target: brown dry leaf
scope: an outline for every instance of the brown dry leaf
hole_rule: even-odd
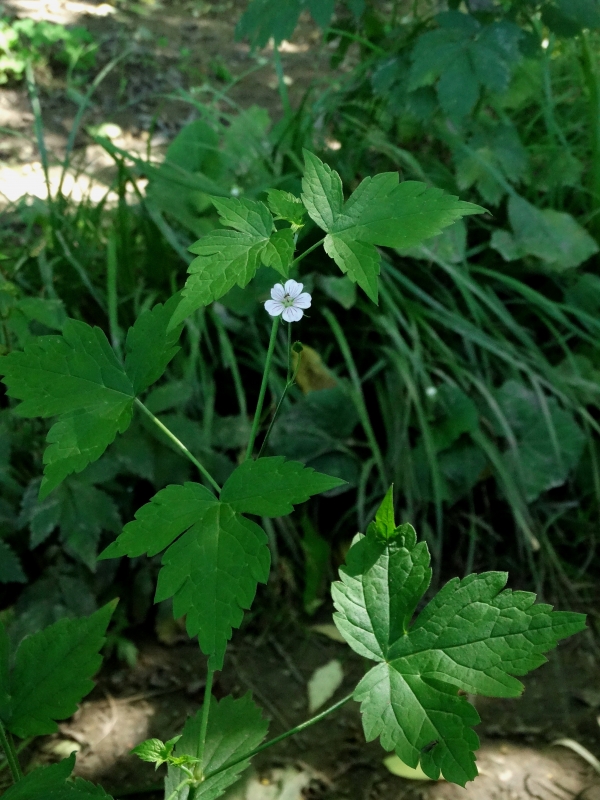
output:
[[[334,387],[338,384],[336,379],[323,362],[318,352],[310,347],[303,345],[302,354],[292,353],[293,367],[295,370],[297,362],[300,357],[300,366],[297,373],[296,382],[303,392],[306,394],[310,392]]]

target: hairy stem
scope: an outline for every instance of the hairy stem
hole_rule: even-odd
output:
[[[11,738],[0,721],[0,744],[4,750],[13,780],[16,784],[23,777],[18,760],[17,754]]]
[[[245,459],[249,458],[253,452],[255,441],[260,423],[271,363],[277,337],[277,334],[280,322],[280,317],[276,316],[273,320],[272,328],[260,390],[250,436],[245,456]]]
[[[251,758],[255,755],[289,737],[298,733],[319,722],[326,717],[343,706],[353,697],[353,692],[333,705],[317,715],[272,739],[232,762],[228,762],[220,768],[206,774],[205,780],[227,769]]]
[[[196,467],[218,493],[222,490],[219,485],[205,468],[193,455],[183,443],[155,416],[146,407],[138,398],[135,398],[135,403],[169,439]]]

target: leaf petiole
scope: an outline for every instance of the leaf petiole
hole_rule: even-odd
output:
[[[207,672],[207,677],[205,687],[199,736],[197,750],[197,757],[199,761],[199,769],[202,775],[204,753],[210,708],[210,700],[211,700],[214,670],[208,667]]]
[[[190,778],[187,778],[181,782],[177,786],[169,796],[165,800],[175,800],[179,796],[179,792],[186,786],[191,785],[192,782]]]
[[[216,491],[220,494],[221,488],[219,485],[205,468],[193,455],[183,443],[138,399],[140,398],[135,398],[135,403],[154,423],[198,469]]]
[[[255,413],[250,436],[245,456],[245,460],[249,458],[252,454],[256,437],[258,432],[268,380],[272,358],[275,346],[280,320],[280,316],[273,317],[273,324],[266,358],[264,371]]]
[[[205,780],[242,762],[253,757],[257,754],[267,749],[283,740],[304,730],[319,722],[332,713],[340,708],[353,698],[353,693],[351,693],[339,701],[315,716],[259,746],[248,753],[232,762],[226,762],[223,766],[216,770],[207,772],[205,776]]]
[[[1,721],[0,722],[0,743],[5,752],[6,758],[14,783],[16,783],[23,778],[16,751],[10,736],[5,729]]]
[[[320,246],[322,245],[326,237],[323,237],[309,248],[292,261],[290,268],[290,273],[293,268],[297,264],[311,253]]]

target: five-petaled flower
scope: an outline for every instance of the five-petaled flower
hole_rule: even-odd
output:
[[[271,291],[271,299],[265,302],[265,309],[272,316],[277,316],[281,314],[284,320],[291,323],[299,321],[303,315],[303,309],[308,309],[311,305],[311,294],[302,291],[304,285],[290,278],[284,285],[280,284],[276,284]]]

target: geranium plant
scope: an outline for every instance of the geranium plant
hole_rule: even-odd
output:
[[[320,245],[341,270],[374,302],[378,300],[379,247],[409,248],[436,234],[463,216],[485,210],[419,182],[401,182],[394,172],[365,179],[346,201],[339,175],[307,151],[302,198],[275,189],[268,192],[266,203],[243,198],[213,199],[223,225],[189,248],[196,254],[184,290],[140,316],[128,333],[123,360],[111,347],[103,331],[78,320],[68,320],[61,335],[40,337],[0,360],[8,395],[21,401],[15,411],[25,416],[57,417],[48,434],[40,496],[48,496],[69,474],[84,470],[129,426],[134,412],[145,414],[198,469],[198,481],[166,486],[141,508],[100,558],[162,556],[155,601],[172,598],[175,618],[185,616],[187,631],[208,658],[204,705],[185,725],[181,735],[168,741],[148,740],[134,750],[144,760],[167,766],[165,800],[213,800],[238,778],[254,754],[315,723],[352,699],[360,702],[366,740],[379,738],[385,750],[394,750],[406,764],[462,785],[476,776],[477,713],[463,693],[516,697],[524,688],[517,678],[544,662],[544,653],[585,626],[583,614],[553,611],[529,593],[506,590],[507,574],[492,572],[449,581],[414,618],[431,580],[430,555],[410,524],[396,525],[390,488],[365,535],[357,534],[332,589],[337,627],[353,650],[375,663],[352,693],[315,717],[265,743],[268,725],[249,695],[216,701],[212,694],[213,675],[223,667],[228,642],[253,601],[258,583],[268,581],[270,558],[267,535],[252,517],[282,517],[312,496],[342,485],[343,481],[279,456],[261,456],[274,419],[262,435],[263,408],[274,351],[282,323],[288,326],[289,367],[284,392],[294,381],[291,326],[300,322],[312,299],[291,276],[300,261]],[[183,322],[192,312],[217,300],[236,285],[244,288],[262,265],[277,269],[285,282],[275,285],[264,309],[273,319],[260,392],[244,457],[222,487],[172,432],[143,404],[144,392],[161,377],[177,350]],[[10,653],[7,634],[0,624],[0,737],[15,783],[5,794],[6,800],[67,800],[108,795],[84,780],[69,778],[75,757],[22,776],[13,739],[52,733],[91,688],[114,602],[87,618],[63,620],[24,640],[15,654]],[[307,214],[325,234],[319,242],[295,258],[297,235]]]

